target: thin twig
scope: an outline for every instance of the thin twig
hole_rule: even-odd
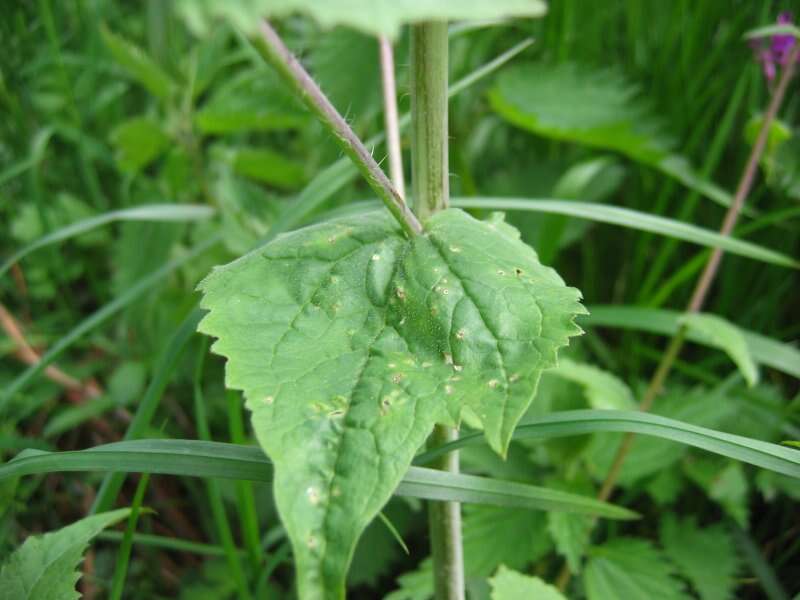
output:
[[[335,108],[267,21],[263,20],[260,24],[260,36],[257,46],[264,56],[322,122],[333,134],[345,153],[351,158],[368,183],[410,237],[422,233],[422,226],[375,160],[370,152]]]
[[[800,45],[796,45],[789,56],[786,67],[771,99],[757,138],[752,148],[732,202],[720,228],[720,235],[730,235],[737,221],[754,182],[757,168],[766,146],[770,128],[782,103],[791,80],[800,54]],[[639,409],[644,412],[649,410],[660,392],[683,346],[687,332],[686,325],[680,327],[668,344],[643,396]],[[687,312],[694,313],[701,311],[719,268],[723,252],[718,246],[713,250],[695,287],[687,307]],[[618,481],[623,466],[631,449],[635,434],[627,433],[624,438],[598,494],[599,499],[605,501],[609,499]],[[565,564],[558,578],[557,584],[560,589],[565,589],[571,577],[569,567]]]
[[[16,354],[25,364],[34,365],[40,361],[40,357],[27,341],[18,322],[6,307],[0,303],[0,326],[9,336],[16,346]],[[60,370],[55,365],[49,365],[44,372],[46,377],[68,390],[89,398],[95,398],[101,396],[101,390],[94,381],[85,384]]]
[[[384,116],[389,162],[389,169],[392,182],[401,198],[405,199],[405,190],[398,114],[394,59],[392,46],[390,40],[385,36],[380,36],[379,40],[384,106]]]

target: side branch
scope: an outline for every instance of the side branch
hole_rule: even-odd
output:
[[[369,184],[410,237],[422,233],[422,226],[363,143],[357,136],[297,59],[285,45],[277,33],[267,21],[262,21],[260,25],[260,34],[256,46],[267,60],[302,99],[311,110],[332,133],[344,152],[350,157]]]

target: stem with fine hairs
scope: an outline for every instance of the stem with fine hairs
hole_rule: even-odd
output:
[[[383,202],[410,238],[422,232],[421,224],[377,163],[370,152],[327,98],[317,84],[283,42],[278,34],[266,20],[262,20],[259,27],[260,35],[256,41],[256,47],[264,57],[332,134],[344,152],[349,156],[373,190]]]
[[[446,22],[426,22],[411,27],[411,82],[412,138],[411,143],[413,199],[415,212],[423,222],[434,213],[447,208],[449,199],[448,136],[448,109],[447,94],[448,72],[448,34]],[[454,502],[429,501],[428,506],[429,529],[434,578],[435,600],[463,600],[465,592],[460,505]],[[443,425],[436,425],[429,441],[430,445],[437,446],[457,439],[457,430]],[[457,451],[441,457],[433,467],[453,473],[459,472],[459,457]]]

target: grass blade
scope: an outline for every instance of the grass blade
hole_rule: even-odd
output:
[[[4,275],[15,263],[35,250],[82,234],[104,225],[118,221],[137,221],[180,222],[201,220],[209,218],[215,213],[214,208],[197,205],[155,204],[138,206],[133,208],[107,212],[97,216],[73,223],[49,233],[27,245],[15,253],[0,266],[0,276]]]
[[[190,338],[195,334],[197,325],[203,315],[203,311],[195,308],[184,320],[173,335],[162,354],[158,357],[156,370],[141,400],[138,404],[135,414],[125,434],[125,440],[131,440],[141,436],[150,424],[169,380],[174,374],[177,361],[181,356]],[[120,473],[112,473],[105,477],[98,491],[91,509],[93,513],[105,511],[112,506],[124,479],[124,475]]]
[[[209,249],[219,242],[221,235],[215,235],[197,246],[180,258],[165,265],[141,279],[134,285],[119,296],[89,316],[56,342],[40,359],[36,364],[32,365],[12,381],[0,396],[0,415],[6,408],[9,401],[75,342],[88,332],[100,325],[112,316],[124,308],[167,276],[188,262]]]
[[[775,444],[709,429],[652,414],[634,411],[596,410],[576,410],[550,414],[536,421],[518,426],[514,433],[514,439],[544,439],[601,432],[623,432],[654,436],[705,450],[723,456],[800,479],[800,451]],[[458,441],[433,449],[418,456],[415,464],[425,464],[443,454],[461,447],[482,443],[482,434],[463,435]]]
[[[149,481],[149,474],[143,474],[137,486],[134,497],[132,502],[131,509],[123,539],[118,552],[111,589],[109,596],[110,600],[121,600],[124,589],[132,548],[133,538],[140,513],[141,506]]]
[[[727,236],[686,223],[621,207],[592,203],[543,199],[501,198],[462,198],[451,200],[454,207],[492,210],[516,210],[560,214],[654,233],[709,247],[720,248],[729,253],[785,267],[800,268],[800,262],[786,255],[746,241]]]
[[[669,336],[675,335],[680,325],[679,321],[684,314],[679,311],[620,305],[598,305],[588,307],[590,314],[581,318],[581,324],[585,326],[606,326],[644,331]],[[751,356],[759,363],[776,369],[800,379],[800,350],[791,345],[757,333],[740,328]],[[703,344],[708,342],[690,330],[686,335],[691,341]]]
[[[270,463],[260,448],[215,442],[188,440],[137,440],[108,444],[81,451],[53,452],[26,450],[14,459],[0,467],[0,479],[33,474],[72,471],[139,472],[213,478],[242,479],[266,482],[271,480],[272,469]],[[637,517],[632,511],[593,499],[530,485],[460,474],[455,474],[419,467],[411,467],[395,493],[399,495],[430,499],[581,513],[618,519],[629,519]]]

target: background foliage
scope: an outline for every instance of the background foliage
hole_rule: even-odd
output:
[[[137,437],[192,438],[251,443],[239,395],[222,388],[222,364],[195,330],[196,283],[216,264],[226,263],[268,237],[371,198],[370,190],[340,165],[316,177],[341,157],[335,146],[240,34],[222,25],[196,36],[171,2],[43,1],[7,6],[0,26],[0,210],[3,259],[47,234],[76,223],[74,234],[17,261],[0,279],[4,336],[0,338],[0,452],[5,460],[24,448],[75,450],[119,439],[144,405],[154,412],[137,423]],[[456,81],[531,35],[536,43],[498,72],[465,89],[451,101],[451,187],[466,205],[471,197],[572,200],[626,208],[716,230],[750,148],[769,90],[742,34],[772,21],[788,2],[614,0],[588,10],[577,0],[553,2],[546,17],[467,29],[454,27],[451,38],[451,81]],[[527,589],[559,597],[532,575],[553,583],[565,560],[575,573],[569,598],[787,598],[800,592],[797,481],[660,439],[638,437],[615,500],[644,515],[638,522],[602,522],[591,537],[589,516],[470,505],[464,507],[465,556],[470,598],[511,598]],[[644,231],[553,213],[510,211],[507,218],[569,284],[580,289],[591,313],[559,368],[546,374],[528,419],[571,408],[631,409],[660,356],[672,314],[652,309],[682,310],[708,251],[656,226]],[[800,438],[797,351],[741,332],[741,328],[786,343],[800,337],[796,270],[727,254],[706,311],[718,316],[690,322],[694,343],[686,349],[653,412],[691,423],[772,442]],[[141,515],[127,574],[126,598],[243,598],[284,598],[293,585],[291,554],[266,484],[154,476],[139,487],[155,514]],[[282,20],[282,32],[364,140],[382,132],[377,42],[350,29],[321,30],[306,17]],[[622,434],[600,433],[587,436],[513,442],[505,462],[480,445],[461,451],[466,471],[593,496],[612,460]],[[357,549],[348,579],[352,598],[429,599],[431,586],[424,513],[420,501],[395,497],[383,511],[410,549],[407,554],[380,520],[369,526]],[[793,84],[737,236],[791,257],[799,250],[798,87]],[[64,475],[0,480],[0,556],[5,557],[30,533],[55,530],[82,517],[97,498],[101,475]],[[106,532],[90,552],[82,585],[87,597],[105,597],[114,580],[121,532]],[[26,372],[20,332],[36,353],[56,352],[58,372]],[[396,41],[399,85],[405,87],[407,39]],[[119,505],[131,505],[139,478],[127,478]],[[91,218],[110,223],[88,230]]]

